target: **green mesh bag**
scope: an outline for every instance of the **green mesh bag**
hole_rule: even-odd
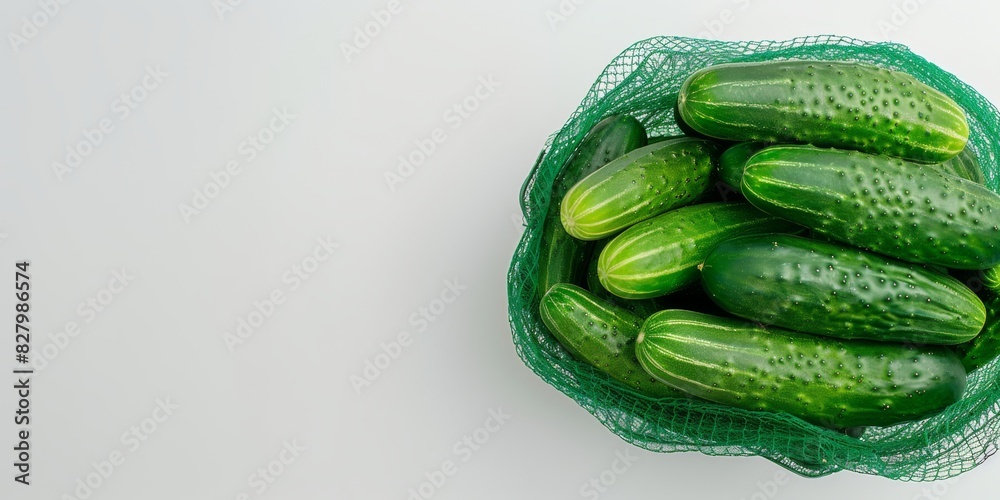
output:
[[[637,42],[610,62],[565,125],[550,138],[521,190],[521,205],[527,227],[514,255],[508,275],[509,316],[516,350],[524,363],[549,384],[569,396],[623,440],[645,449],[658,452],[697,451],[711,455],[762,456],[803,476],[820,477],[843,469],[908,481],[938,480],[952,477],[975,467],[995,452],[1000,432],[1000,363],[994,362],[972,373],[963,399],[939,414],[927,419],[883,428],[869,428],[859,439],[818,427],[790,415],[742,410],[704,401],[652,399],[632,391],[593,368],[572,358],[543,325],[536,307],[540,292],[535,288],[541,230],[555,176],[577,144],[594,124],[610,114],[627,113],[641,120],[651,135],[680,134],[674,114],[678,89],[685,77],[700,68],[719,63],[787,59],[844,60],[864,62],[903,71],[947,94],[966,110],[971,131],[970,146],[979,157],[989,188],[997,191],[1000,120],[997,109],[971,87],[899,44],[875,43],[837,36],[816,36],[783,41],[726,42],[662,36]]]

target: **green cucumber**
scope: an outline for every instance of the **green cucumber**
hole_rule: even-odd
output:
[[[638,392],[655,397],[682,397],[684,393],[653,379],[643,371],[635,356],[634,344],[642,322],[641,318],[574,285],[562,283],[554,285],[542,298],[540,309],[543,322],[564,347],[576,358],[593,366]]]
[[[614,160],[586,177],[571,188],[562,201],[560,213],[564,227],[570,235],[582,240],[596,240],[613,234],[633,224],[695,200],[713,185],[713,175],[718,154],[717,146],[705,140],[690,138],[679,138],[660,142],[640,148]]]
[[[740,187],[744,168],[750,157],[758,151],[766,147],[766,144],[755,142],[744,142],[732,146],[727,149],[720,155],[719,162],[719,176],[721,180],[731,187],[738,191]]]
[[[655,378],[695,396],[719,403],[755,411],[785,412],[809,422],[827,427],[884,426],[920,419],[939,412],[960,399],[966,384],[966,372],[956,355],[947,348],[938,346],[918,347],[892,343],[834,339],[792,332],[775,328],[766,329],[745,321],[722,318],[681,310],[669,310],[656,313],[645,321],[636,343],[636,353],[641,366]]]
[[[594,242],[591,256],[587,268],[586,279],[587,289],[592,293],[601,298],[612,302],[620,306],[644,319],[653,313],[663,309],[657,302],[651,299],[644,299],[634,300],[621,298],[614,295],[604,288],[600,282],[598,268],[599,256],[604,247],[610,242],[610,238]]]
[[[963,151],[951,159],[939,164],[943,171],[963,178],[974,182],[978,184],[985,184],[985,177],[977,158],[975,154],[967,146]]]
[[[958,269],[983,269],[1000,264],[1000,196],[981,185],[941,172],[938,166],[909,162],[891,157],[870,155],[860,152],[793,145],[768,147],[753,155],[744,169],[741,190],[748,201],[761,210],[811,228],[829,238],[912,262],[938,265]]]
[[[992,295],[986,302],[986,309],[987,313],[985,325],[981,332],[974,339],[954,347],[966,371],[971,372],[990,362],[1000,354],[1000,296]]]
[[[958,280],[946,274],[847,246],[788,235],[777,234],[735,238],[720,244],[709,254],[702,267],[702,283],[710,298],[727,312],[761,323],[814,334],[841,338],[937,344],[960,344],[977,336],[986,319],[986,309],[975,293]]]
[[[697,268],[716,244],[739,235],[797,231],[799,227],[778,218],[766,214],[745,203],[724,203],[719,202],[693,205],[677,209],[632,226],[613,239],[601,252],[598,265],[599,279],[603,286],[616,296],[633,299],[662,296],[696,283],[700,277]]]
[[[994,293],[1000,293],[1000,266],[996,266],[983,270],[979,278],[982,284],[982,286]]]
[[[793,60],[722,64],[701,69],[688,77],[679,90],[678,109],[682,120],[695,130],[710,137],[738,141],[809,143],[817,146],[850,149],[930,163],[942,162],[957,155],[966,145],[969,133],[967,118],[962,108],[949,97],[904,73],[853,62]]]
[[[574,283],[578,281],[586,256],[586,244],[566,233],[559,218],[559,204],[566,192],[577,182],[614,159],[636,148],[644,146],[647,140],[644,128],[636,119],[626,115],[614,115],[600,121],[590,130],[558,175],[554,183],[548,209],[542,230],[538,268],[538,297],[542,295],[555,283]]]

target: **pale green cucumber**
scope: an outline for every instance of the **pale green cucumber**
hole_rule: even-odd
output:
[[[615,237],[601,252],[598,265],[599,278],[604,288],[619,297],[637,299],[662,296],[696,283],[699,278],[698,267],[716,245],[730,238],[742,235],[800,231],[800,227],[760,211],[746,203],[724,203],[719,202],[693,205],[671,211],[635,225]]]
[[[691,203],[712,186],[718,153],[718,147],[704,139],[680,138],[660,142],[640,148],[614,160],[585,178],[571,188],[562,201],[560,215],[564,227],[570,235],[582,240],[595,240],[614,234],[631,225],[682,205]]]

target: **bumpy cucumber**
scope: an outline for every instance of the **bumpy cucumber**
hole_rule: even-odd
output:
[[[744,142],[732,146],[727,149],[720,155],[719,162],[719,176],[721,180],[738,191],[739,190],[744,168],[747,162],[752,155],[767,146],[763,143],[749,142]]]
[[[1000,263],[1000,196],[981,185],[941,172],[940,167],[851,151],[797,145],[768,147],[753,155],[744,169],[741,190],[747,200],[761,210],[806,226],[832,239],[916,263],[935,264],[957,269],[984,269]]]
[[[555,284],[543,297],[541,303],[541,316],[544,323],[565,348],[575,357],[590,364],[637,391],[650,396],[661,397],[683,397],[683,392],[654,380],[641,368],[635,356],[634,343],[642,323],[641,318],[574,285],[566,284]]]
[[[986,309],[987,313],[985,325],[981,332],[974,339],[954,347],[963,365],[968,372],[975,370],[990,362],[1000,354],[1000,295],[990,294],[992,295],[986,302]]]
[[[985,177],[977,158],[973,152],[967,146],[963,151],[951,159],[940,164],[941,168],[946,172],[980,184],[985,184]]]
[[[966,385],[966,373],[956,355],[945,347],[916,347],[899,344],[858,340],[842,340],[797,333],[775,328],[767,329],[739,320],[720,318],[683,310],[667,310],[655,314],[647,319],[637,340],[636,353],[642,367],[657,379],[691,394],[719,403],[751,410],[785,412],[826,427],[885,426],[926,417],[938,412],[960,399]]]
[[[586,278],[587,289],[592,293],[601,298],[612,302],[644,319],[653,313],[666,308],[659,306],[656,301],[649,299],[642,299],[634,300],[618,297],[606,290],[600,282],[598,268],[599,256],[604,247],[610,242],[610,239],[604,239],[594,242],[587,269]]]
[[[964,110],[947,96],[904,73],[852,62],[816,61],[799,60],[725,64],[705,68],[694,73],[681,85],[678,98],[678,108],[681,118],[692,128],[710,137],[738,141],[810,143],[818,146],[850,149],[932,163],[944,161],[961,152],[968,140],[969,129]]]
[[[577,283],[586,257],[586,243],[570,236],[563,227],[559,215],[559,204],[566,192],[577,182],[614,159],[632,150],[645,145],[647,140],[644,128],[636,119],[626,115],[615,115],[598,122],[587,134],[555,180],[547,213],[543,226],[538,265],[538,292],[540,296],[556,283]]]
[[[690,138],[680,138],[660,142],[637,149],[608,163],[573,186],[562,200],[560,216],[565,229],[571,235],[582,240],[596,240],[615,233],[633,224],[693,201],[710,187],[718,155],[717,147],[708,141]]]
[[[986,319],[986,309],[975,293],[955,278],[939,272],[847,246],[789,235],[776,234],[735,238],[720,244],[709,254],[702,267],[702,283],[711,299],[728,312],[757,322],[809,333],[841,338],[940,344],[960,344],[977,336]]]
[[[699,277],[697,268],[715,245],[738,235],[799,231],[799,227],[778,218],[766,214],[745,203],[704,203],[676,209],[633,226],[614,238],[601,252],[598,264],[599,280],[605,288],[619,297],[635,299],[662,296],[697,282]]]

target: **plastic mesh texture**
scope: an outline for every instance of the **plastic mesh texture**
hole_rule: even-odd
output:
[[[904,71],[950,96],[967,111],[970,128],[970,146],[979,157],[989,187],[997,192],[1000,119],[997,109],[969,85],[898,44],[868,42],[840,36],[815,36],[782,41],[729,42],[673,37],[658,37],[639,41],[609,63],[562,129],[550,137],[522,189],[521,204],[527,227],[514,254],[508,276],[509,319],[518,356],[543,380],[576,401],[615,434],[631,444],[656,452],[698,451],[709,455],[762,456],[803,476],[820,477],[843,469],[908,481],[928,481],[952,477],[974,468],[995,452],[1000,432],[1000,363],[993,362],[972,373],[963,399],[939,414],[927,419],[883,428],[869,428],[860,439],[815,426],[787,414],[747,411],[704,401],[648,398],[631,390],[568,354],[542,324],[536,307],[541,291],[536,289],[538,247],[554,178],[588,130],[605,116],[625,112],[641,120],[651,136],[680,134],[674,114],[677,92],[684,78],[699,68],[720,63],[784,59],[845,60],[863,62]]]

